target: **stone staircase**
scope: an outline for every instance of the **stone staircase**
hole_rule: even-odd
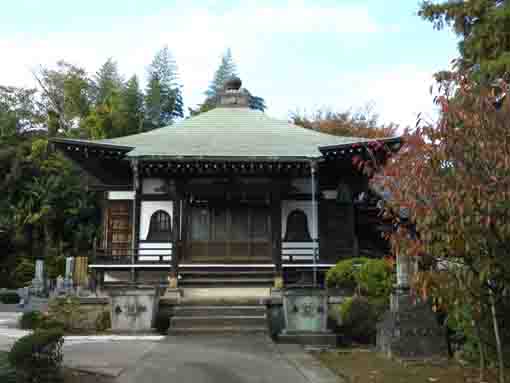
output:
[[[225,287],[229,286],[246,287],[266,286],[269,287],[273,284],[274,278],[274,267],[269,267],[244,265],[236,266],[209,266],[205,267],[200,265],[188,265],[188,267],[179,267],[179,286],[184,288],[189,287]]]
[[[173,306],[169,334],[209,333],[226,332],[267,332],[266,307],[262,302],[251,299],[240,299],[194,300],[189,301],[183,300],[179,305]]]

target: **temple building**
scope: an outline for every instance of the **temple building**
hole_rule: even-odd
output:
[[[122,282],[165,284],[172,286],[257,284],[269,286],[322,281],[324,272],[340,259],[358,256],[382,256],[389,250],[381,235],[383,223],[378,215],[368,177],[358,166],[359,160],[376,157],[382,161],[401,147],[399,137],[375,140],[330,135],[271,118],[260,111],[248,108],[248,95],[241,87],[240,79],[228,81],[215,109],[178,122],[171,126],[120,138],[99,140],[52,139],[53,145],[78,164],[96,180],[94,188],[104,191],[102,241],[89,266],[105,283]]]

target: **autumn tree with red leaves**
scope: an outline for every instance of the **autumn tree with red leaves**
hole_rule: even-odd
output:
[[[391,192],[386,211],[394,216],[396,229],[390,238],[395,253],[417,256],[429,255],[437,262],[441,261],[449,276],[460,283],[453,284],[447,279],[449,292],[454,292],[447,309],[464,304],[479,307],[478,314],[491,318],[500,369],[500,382],[504,382],[503,369],[503,354],[500,330],[502,319],[496,311],[510,284],[510,98],[505,96],[509,88],[503,83],[482,86],[461,74],[452,74],[449,78],[440,82],[440,96],[435,99],[441,110],[439,121],[434,124],[421,124],[413,131],[405,131],[403,148],[393,157],[374,181]],[[483,318],[473,314],[472,321]],[[402,216],[401,211],[409,212]]]

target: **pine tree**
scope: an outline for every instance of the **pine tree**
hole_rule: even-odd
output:
[[[117,64],[111,57],[100,67],[93,80],[94,84],[95,101],[96,105],[107,103],[107,100],[121,93],[123,86],[123,81],[118,71]]]
[[[237,76],[237,70],[236,65],[233,60],[232,53],[229,47],[222,57],[220,66],[219,66],[214,75],[214,77],[208,89],[205,93],[208,99],[214,99],[223,88],[226,81],[232,77]]]
[[[133,75],[127,82],[122,95],[122,109],[124,116],[125,123],[124,130],[125,135],[133,134],[138,132],[141,130],[143,119],[143,94],[140,89],[138,79],[136,75]]]
[[[205,101],[196,109],[189,108],[190,113],[192,116],[209,111],[209,110],[214,109],[217,104],[217,99],[219,94],[223,90],[226,81],[233,77],[238,76],[237,67],[233,59],[232,53],[230,49],[227,49],[223,55],[219,66],[215,72],[213,79],[205,93],[206,97]],[[266,108],[265,101],[262,97],[254,96],[246,89],[242,89],[249,94],[249,108],[264,111]]]
[[[177,68],[175,61],[171,55],[168,47],[165,47],[157,52],[153,60],[148,69],[148,83],[145,100],[146,106],[146,129],[153,129],[171,124],[175,118],[183,117],[183,102],[181,88],[178,83]]]

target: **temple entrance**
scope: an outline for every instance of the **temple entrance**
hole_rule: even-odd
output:
[[[184,255],[184,262],[197,263],[268,263],[272,261],[271,250],[270,208],[266,206],[257,206],[239,203],[226,204],[204,202],[189,206],[186,241]]]

